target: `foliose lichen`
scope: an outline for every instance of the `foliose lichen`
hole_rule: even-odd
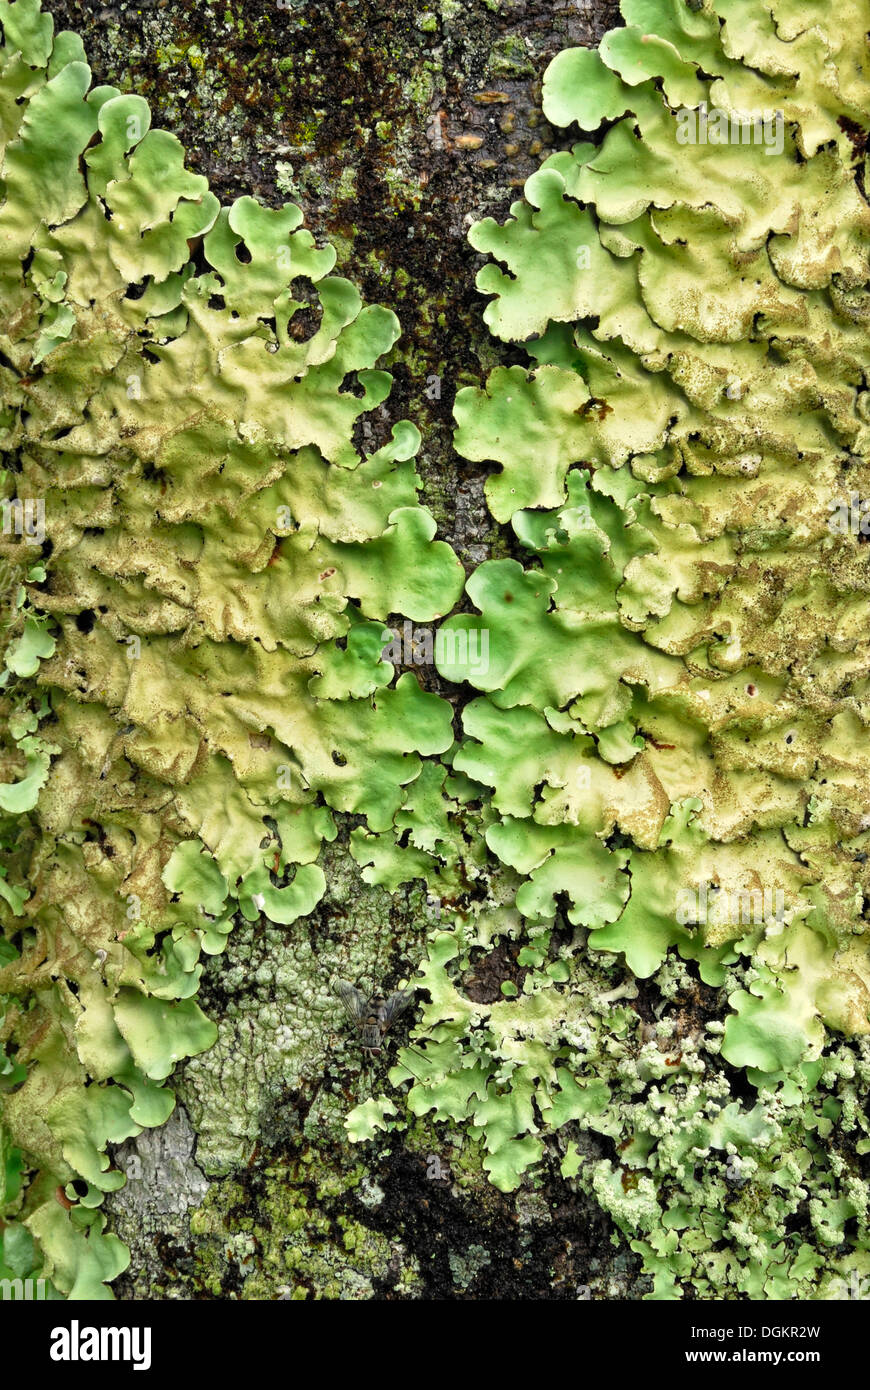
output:
[[[471,229],[472,245],[493,257],[477,277],[492,334],[526,349],[530,365],[502,367],[456,396],[457,449],[490,469],[487,502],[527,558],[483,562],[465,586],[472,608],[443,624],[439,671],[481,692],[462,711],[464,737],[449,757],[505,885],[517,876],[504,911],[472,897],[429,943],[422,1028],[392,1077],[411,1081],[410,1109],[468,1125],[484,1142],[492,1181],[507,1190],[529,1181],[553,1143],[563,1150],[565,1180],[593,1193],[641,1255],[656,1298],[832,1296],[867,1273],[866,1091],[870,970],[866,941],[868,560],[861,527],[867,490],[866,307],[870,223],[864,185],[868,99],[863,6],[834,16],[816,4],[623,0],[624,27],[607,34],[598,50],[563,51],[544,76],[544,112],[553,126],[578,126],[584,138],[545,160],[502,227],[489,218]],[[518,943],[522,975],[485,1002],[468,988],[468,969],[507,938]]]
[[[101,1296],[126,1259],[122,1243],[103,1230],[102,1196],[124,1184],[105,1149],[167,1119],[174,1100],[166,1081],[178,1061],[211,1047],[218,1032],[195,1000],[205,956],[221,953],[234,918],[287,925],[311,910],[325,891],[320,846],[336,836],[332,810],[357,813],[374,835],[389,825],[425,755],[451,745],[450,707],[382,658],[388,615],[428,622],[451,610],[461,588],[463,569],[416,498],[417,429],[406,421],[383,424],[391,377],[376,366],[400,333],[392,311],[363,304],[353,284],[330,273],[336,256],[302,228],[299,208],[266,209],[246,196],[222,209],[171,133],[151,128],[147,103],[106,86],[93,88],[79,37],[54,30],[35,0],[0,7],[4,202],[0,211],[2,442],[6,457],[3,554],[13,568],[13,613],[3,635],[7,729],[2,834],[8,854],[3,884],[2,1039],[7,1077],[3,1129],[35,1173],[10,1199],[15,1220],[39,1242],[42,1275],[71,1297]]]
[[[391,312],[363,305],[289,205],[272,211],[245,197],[223,210],[140,99],[90,85],[79,40],[53,30],[32,0],[1,5],[5,201],[0,212],[2,427],[21,538],[10,545],[4,695],[9,718],[0,806],[8,866],[0,882],[6,1265],[44,1271],[60,1292],[99,1297],[126,1257],[101,1214],[102,1195],[124,1183],[105,1149],[168,1117],[174,1064],[193,1055],[186,1090],[214,1174],[245,1157],[277,1071],[298,1082],[318,1061],[310,1013],[324,1010],[327,980],[303,998],[306,922],[323,899],[339,824],[366,886],[385,894],[424,887],[430,909],[417,1025],[389,1080],[346,1107],[332,1088],[299,1127],[335,1133],[340,1114],[361,1157],[397,1144],[425,1155],[434,1130],[449,1134],[460,1184],[467,1154],[537,1222],[545,1168],[557,1161],[566,1192],[595,1200],[640,1262],[648,1298],[847,1297],[870,1278],[868,1159],[867,750],[866,360],[868,262],[866,12],[784,0],[623,0],[624,27],[551,63],[543,88],[546,119],[584,137],[546,159],[503,227],[488,219],[472,229],[491,332],[529,357],[456,395],[457,449],[489,468],[486,498],[511,550],[465,574],[415,496],[414,425],[383,426],[390,378],[376,366],[399,332]],[[281,1272],[265,1227],[286,1228],[286,1296],[369,1297],[389,1249],[375,1223],[379,1186],[360,1160],[357,1208],[325,1215],[339,1178],[296,1155],[269,1173],[262,1208],[237,1220],[229,1241],[243,1296],[267,1296]],[[240,967],[253,966],[269,1046],[208,1051],[217,1031],[196,1002],[205,956],[220,954],[235,923]],[[232,1187],[211,1191],[194,1219],[204,1292],[226,1292],[214,1258],[230,1226]],[[472,1291],[494,1255],[478,1241],[447,1256],[456,1289]],[[247,1100],[209,1129],[209,1097],[236,1059]],[[416,651],[431,644],[442,693],[419,686]],[[282,1039],[273,996],[296,992],[293,1039]],[[405,1297],[420,1287],[414,1259],[401,1272]]]

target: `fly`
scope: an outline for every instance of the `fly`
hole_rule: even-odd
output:
[[[370,999],[364,995],[351,983],[343,979],[335,979],[334,989],[357,1032],[363,1052],[371,1056],[380,1055],[384,1037],[397,1018],[408,1008],[414,997],[414,989],[396,991],[384,999],[378,996]]]

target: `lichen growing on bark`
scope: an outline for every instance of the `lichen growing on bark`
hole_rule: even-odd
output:
[[[5,201],[0,216],[6,515],[37,515],[39,534],[14,534],[8,544],[13,562],[37,546],[44,556],[5,635],[11,762],[26,762],[17,797],[39,771],[45,787],[4,823],[13,865],[6,881],[7,958],[0,983],[13,1084],[4,1104],[4,1126],[41,1174],[20,1193],[21,1219],[42,1245],[45,1273],[62,1292],[93,1295],[124,1263],[119,1241],[102,1233],[101,1196],[124,1183],[105,1148],[167,1118],[174,1100],[164,1082],[179,1060],[210,1048],[218,1034],[195,1000],[205,957],[221,953],[234,917],[288,926],[315,907],[326,887],[317,854],[337,833],[330,809],[357,814],[373,834],[389,825],[426,753],[445,751],[452,741],[449,705],[421,689],[412,671],[397,677],[382,655],[388,615],[429,622],[454,606],[464,571],[416,498],[416,427],[397,420],[380,446],[366,447],[368,417],[388,398],[392,378],[376,366],[400,331],[392,311],[364,306],[352,282],[332,274],[334,251],[316,246],[294,204],[267,210],[247,196],[222,209],[202,176],[188,172],[178,139],[151,126],[146,102],[104,86],[92,90],[79,38],[54,30],[33,0],[4,9]],[[82,1179],[63,1205],[51,1191]]]
[[[546,73],[541,126],[522,94],[553,34],[538,6],[501,3],[435,6],[372,37],[370,5],[343,4],[324,44],[320,6],[287,15],[287,62],[246,8],[226,10],[233,48],[218,62],[213,12],[185,37],[173,8],[140,21],[162,37],[157,63],[191,84],[164,113],[205,157],[196,112],[211,111],[215,146],[270,155],[266,208],[248,154],[216,171],[224,208],[128,86],[135,73],[89,92],[81,45],[23,0],[5,8],[8,148],[1,265],[11,307],[1,342],[10,496],[45,502],[45,536],[9,547],[6,705],[2,975],[6,1268],[51,1274],[58,1289],[98,1297],[136,1247],[124,1297],[842,1297],[867,1278],[867,966],[864,933],[863,653],[866,574],[860,527],[828,525],[845,489],[863,495],[862,296],[867,274],[859,23],[833,28],[818,6],[805,27],[789,6],[625,2],[625,23],[595,51],[568,47]],[[443,284],[460,233],[574,121],[589,138],[549,155],[504,224],[488,218],[471,230],[483,267],[489,346]],[[329,988],[335,971],[373,992],[413,978],[423,1009],[379,1058],[365,1062]],[[284,196],[315,210],[364,291],[373,287],[412,324],[404,344],[390,310],[368,309]],[[389,368],[423,433],[422,496],[447,521],[456,478],[474,486],[441,540],[417,497],[416,430],[389,409]],[[700,103],[731,118],[762,103],[769,118],[755,141],[698,140]],[[448,58],[464,46],[472,94],[459,122]],[[446,414],[455,383],[458,454],[446,454]],[[358,206],[364,197],[390,212],[388,236]],[[415,175],[422,140],[431,150],[432,188]],[[586,38],[560,11],[561,42]],[[423,227],[430,251],[405,251]],[[435,207],[446,238],[428,235]]]
[[[851,25],[806,6],[623,0],[624,25],[591,50],[565,50],[544,75],[544,109],[551,122],[591,136],[547,158],[502,226],[488,218],[471,229],[472,244],[495,257],[477,276],[492,333],[525,349],[526,363],[494,368],[484,385],[456,395],[457,449],[471,461],[491,465],[486,494],[495,519],[511,525],[524,557],[484,561],[466,581],[473,611],[448,619],[440,674],[482,693],[462,710],[465,738],[450,764],[493,798],[484,839],[495,857],[518,874],[513,926],[472,904],[432,940],[422,973],[429,996],[414,1056],[405,1051],[393,1079],[411,1081],[410,1109],[466,1123],[483,1137],[493,1181],[512,1191],[544,1156],[548,1137],[565,1146],[564,1178],[596,1196],[642,1257],[657,1298],[822,1296],[867,1273],[866,1096],[870,977],[866,940],[867,763],[865,682],[868,564],[861,528],[867,449],[863,370],[870,220],[864,192],[867,91],[863,6]],[[621,1002],[611,1017],[598,986],[586,998],[586,953],[615,953],[629,970],[616,998],[680,964],[692,988],[720,991],[712,1017],[686,1028],[664,998],[646,1035]],[[505,933],[522,938],[524,977],[484,1004],[462,984],[470,947],[485,949]],[[566,1138],[573,1128],[610,1137],[616,1150],[598,1160]]]

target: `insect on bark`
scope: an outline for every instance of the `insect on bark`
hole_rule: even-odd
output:
[[[335,979],[334,989],[358,1035],[362,1049],[369,1056],[380,1056],[384,1037],[394,1022],[410,1005],[414,997],[414,989],[394,992],[385,999],[378,996],[369,999],[351,983],[343,979]]]

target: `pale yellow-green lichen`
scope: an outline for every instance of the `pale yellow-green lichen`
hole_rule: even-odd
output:
[[[859,53],[867,17],[856,3],[845,24],[818,5],[624,0],[626,27],[553,63],[544,86],[548,119],[594,136],[546,161],[504,228],[483,222],[472,239],[508,267],[480,273],[495,334],[527,344],[533,367],[497,368],[484,390],[459,393],[457,446],[471,460],[496,464],[487,497],[529,559],[483,563],[466,586],[475,609],[447,623],[440,672],[475,689],[453,748],[449,707],[385,660],[383,621],[396,611],[426,623],[452,608],[461,575],[414,499],[411,428],[361,464],[351,427],[388,389],[374,362],[393,342],[391,316],[367,310],[298,229],[296,212],[267,213],[245,198],[221,213],[137,99],[88,90],[77,40],[52,34],[33,6],[5,6],[9,82],[25,84],[28,118],[10,104],[6,219],[0,221],[12,314],[4,337],[7,434],[30,496],[47,500],[47,576],[31,572],[6,659],[11,676],[47,687],[51,711],[9,680],[15,719],[3,790],[37,809],[16,825],[6,901],[10,1118],[32,1157],[52,1151],[42,1179],[9,1187],[61,1288],[93,1293],[124,1257],[101,1227],[98,1189],[116,1186],[103,1146],[162,1118],[174,1060],[196,1052],[183,1083],[213,1174],[240,1164],[287,1082],[306,1087],[327,1055],[328,986],[314,965],[306,915],[347,867],[319,847],[335,833],[330,810],[364,815],[349,841],[366,883],[384,892],[424,879],[432,912],[421,1024],[385,1095],[369,1095],[356,1068],[348,1134],[376,1164],[398,1143],[421,1152],[433,1133],[470,1134],[455,1169],[481,1155],[492,1182],[541,1224],[547,1165],[609,1215],[639,1257],[653,1297],[840,1297],[868,1274],[865,734],[867,567],[859,532],[830,526],[832,503],[866,492],[863,372],[868,233],[863,150],[868,100]],[[314,1201],[269,1197],[270,1224],[291,1233],[289,1296],[372,1297],[389,1251],[373,1228],[380,1184],[360,1179],[360,1220],[335,1208],[350,1263],[327,1236],[321,1208],[355,1180],[318,1163]],[[234,1212],[212,1193],[205,1289],[273,1297],[279,1248],[242,1186]],[[263,911],[273,927],[241,929],[227,983],[240,991],[253,967],[257,1010],[232,1010],[220,1045],[194,1001],[204,954],[221,951],[234,918],[257,924]],[[702,102],[731,115],[776,108],[768,142],[682,145],[677,133]],[[346,1104],[331,1079],[306,1110],[302,1140],[334,1142]],[[476,1239],[446,1256],[455,1289],[474,1290],[500,1252]],[[331,946],[321,962],[362,968],[385,918],[378,896],[355,944]],[[69,1218],[51,1206],[50,1183],[77,1171],[90,1180]],[[316,283],[324,315],[317,329],[290,294],[294,272]],[[73,139],[59,153],[43,134],[56,116],[74,128],[89,171],[83,185]],[[705,912],[717,893],[762,906],[751,921]],[[19,1010],[33,987],[52,1020],[48,1044]],[[494,63],[524,64],[524,46],[508,42]],[[67,1092],[57,1105],[42,1106],[47,1074]],[[145,206],[156,166],[169,201]],[[84,1075],[94,1078],[82,1127],[76,1102]],[[23,190],[32,165],[40,198],[36,219]],[[352,363],[364,395],[339,390]]]
[[[430,996],[417,1043],[393,1077],[411,1081],[410,1108],[467,1124],[483,1138],[492,1179],[507,1191],[530,1179],[573,1129],[610,1138],[611,1152],[567,1147],[562,1172],[612,1214],[655,1280],[653,1297],[790,1297],[837,1288],[850,1269],[866,1274],[867,1138],[859,1110],[867,1089],[870,971],[866,940],[868,559],[860,519],[870,485],[864,383],[870,220],[865,194],[867,5],[834,15],[821,6],[727,0],[622,0],[626,26],[607,35],[598,50],[561,53],[544,76],[544,113],[556,126],[578,125],[585,138],[547,159],[502,227],[489,219],[472,228],[472,245],[495,258],[477,277],[493,334],[526,347],[530,366],[496,367],[484,386],[457,393],[457,448],[468,460],[493,465],[486,497],[528,557],[482,563],[465,586],[474,610],[447,620],[440,672],[481,692],[462,712],[465,738],[450,764],[479,790],[481,831],[492,854],[517,874],[514,920],[472,900],[432,938],[423,974]],[[504,980],[500,1002],[477,999],[467,983],[472,951],[494,954],[506,939],[520,943],[521,981]],[[683,960],[692,970],[679,998],[657,1002],[656,1044],[626,1003]],[[603,992],[598,970],[626,965],[626,978]],[[743,1069],[759,1095],[754,1105],[733,1088]],[[688,1025],[708,989],[712,1019]],[[805,1200],[809,1222],[793,1222]]]
[[[146,102],[104,86],[92,89],[80,39],[60,33],[34,0],[2,6],[4,194],[0,215],[2,443],[9,460],[6,503],[39,509],[40,531],[3,541],[14,564],[43,552],[4,640],[12,741],[5,759],[19,774],[4,835],[12,854],[4,888],[3,1035],[12,1071],[2,1122],[40,1176],[17,1195],[16,1214],[41,1242],[44,1274],[73,1296],[99,1296],[126,1258],[118,1240],[102,1234],[100,1194],[124,1183],[105,1148],[166,1119],[174,1100],[164,1082],[179,1060],[211,1047],[218,1034],[195,1000],[205,956],[222,951],[235,914],[287,926],[314,907],[325,890],[319,847],[336,836],[331,809],[360,813],[374,834],[388,827],[425,755],[445,751],[452,741],[450,708],[406,673],[399,680],[380,655],[388,615],[429,622],[450,610],[461,588],[463,569],[416,498],[416,428],[399,420],[376,441],[370,421],[389,396],[391,377],[376,366],[400,332],[392,312],[364,304],[351,282],[330,274],[336,254],[314,244],[295,205],[269,210],[246,197],[223,209],[170,133],[152,128]],[[34,677],[49,703],[40,705],[24,682]],[[53,1196],[65,1184],[70,1212]]]

